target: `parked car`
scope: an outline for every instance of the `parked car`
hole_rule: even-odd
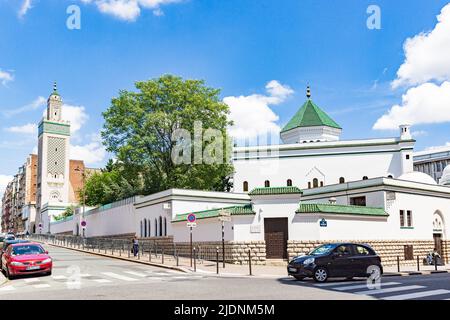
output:
[[[331,277],[343,277],[347,278],[360,277],[367,277],[374,273],[377,276],[382,276],[383,270],[380,258],[370,246],[364,244],[346,243],[330,243],[319,246],[306,255],[302,256],[298,256],[291,260],[288,265],[288,274],[299,280],[303,280],[304,278],[311,277],[317,282],[325,282]]]
[[[43,273],[41,274],[51,275],[52,271],[52,260],[47,251],[38,243],[29,242],[25,243],[22,242],[9,245],[2,256],[2,271],[4,271],[7,278],[12,279],[17,276],[21,275]]]
[[[5,239],[2,246],[0,250],[0,270],[2,270],[2,259],[3,254],[6,250],[11,244],[22,243],[26,243],[30,242],[28,240],[14,239]]]

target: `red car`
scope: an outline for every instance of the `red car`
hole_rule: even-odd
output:
[[[51,275],[52,271],[52,260],[47,251],[38,243],[31,243],[18,243],[9,245],[8,247],[2,256],[2,268],[5,272],[7,278],[11,279],[17,276],[22,275],[42,273],[42,274]]]

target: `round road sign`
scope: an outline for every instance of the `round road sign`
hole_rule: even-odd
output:
[[[192,213],[187,216],[187,221],[190,223],[194,223],[196,221],[196,217],[195,214]]]
[[[82,227],[86,227],[87,224],[86,221],[82,220],[84,221],[81,221],[81,225]]]

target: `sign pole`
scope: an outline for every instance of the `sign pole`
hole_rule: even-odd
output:
[[[192,250],[193,252],[192,237],[192,233],[193,229],[191,225],[190,230],[190,265],[192,268],[192,252],[193,254]]]
[[[224,232],[225,232],[224,229],[224,221],[222,221],[222,252],[223,268],[225,268],[225,247]]]

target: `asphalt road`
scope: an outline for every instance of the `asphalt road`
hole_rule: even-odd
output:
[[[207,300],[216,299],[238,300],[247,299],[266,300],[309,299],[332,300],[341,299],[345,300],[360,299],[387,299],[394,297],[398,299],[450,299],[450,274],[438,274],[425,276],[389,277],[382,279],[380,288],[369,289],[365,280],[349,281],[334,281],[324,284],[317,284],[312,281],[296,281],[288,277],[275,278],[223,276],[191,274],[149,266],[131,262],[108,258],[61,248],[46,246],[54,260],[53,276],[28,276],[6,282],[0,286],[0,299],[64,299],[170,299],[190,300],[201,299]]]

